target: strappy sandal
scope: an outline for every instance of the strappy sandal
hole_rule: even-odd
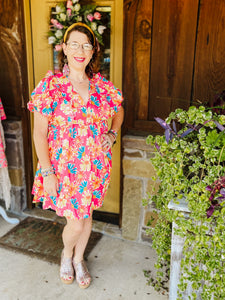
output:
[[[73,261],[73,265],[75,270],[76,276],[76,280],[80,288],[84,289],[88,287],[89,286],[91,281],[91,277],[89,273],[86,265],[84,261],[82,260],[81,262],[75,263],[74,259]]]
[[[74,271],[72,263],[72,258],[68,258],[64,257],[64,253],[62,252],[61,258],[60,273],[60,277],[62,282],[66,284],[71,284],[73,282],[74,278]]]

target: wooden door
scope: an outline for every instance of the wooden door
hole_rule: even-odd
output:
[[[142,134],[161,132],[161,127],[155,122],[154,117],[166,118],[170,112],[178,108],[187,109],[191,104],[195,104],[199,101],[203,102],[211,102],[215,94],[225,89],[225,45],[224,41],[225,29],[225,0],[124,0],[124,31],[123,90],[126,102],[126,117],[125,124],[126,132]]]
[[[224,40],[225,32],[225,0],[211,0],[209,1],[205,0],[201,2],[199,17],[198,34],[197,38],[195,59],[194,66],[193,97],[193,99],[199,99],[204,102],[212,102],[215,95],[225,89],[225,44]]]
[[[49,23],[51,8],[62,1],[45,0],[41,1],[37,0],[32,0],[30,3],[32,35],[33,59],[34,79],[34,86],[36,86],[41,79],[45,75],[48,70],[53,70],[53,50],[50,44],[48,46],[47,34],[49,27]],[[111,11],[111,41],[110,58],[111,62],[110,73],[110,79],[118,88],[122,88],[122,22],[118,24],[115,20],[119,18],[122,19],[122,0],[107,0],[103,1],[99,0],[95,1],[97,5],[110,7]],[[118,141],[113,150],[113,165],[111,181],[103,206],[100,211],[109,213],[119,215],[120,211],[120,137],[119,135]],[[37,160],[35,155],[35,166],[37,161]]]
[[[26,56],[26,46],[25,29],[24,18],[23,1],[22,3],[18,0],[13,1],[5,0],[0,0],[0,94],[6,115],[8,120],[13,121],[15,120],[22,121],[24,158],[26,187],[26,195],[29,208],[31,204],[31,193],[30,193],[33,181],[32,156],[30,144],[31,144],[30,121],[30,116],[26,108],[26,104],[29,98],[28,85],[27,63]]]

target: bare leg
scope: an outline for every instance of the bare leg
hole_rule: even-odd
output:
[[[84,221],[86,220],[75,220],[67,219],[67,223],[64,228],[62,235],[63,242],[64,246],[64,256],[68,258],[70,258],[73,256],[73,252],[74,248],[80,237],[81,236],[84,229]]]
[[[89,218],[84,220],[84,225],[82,233],[79,238],[76,244],[75,249],[75,254],[73,260],[73,265],[75,270],[76,276],[76,281],[77,281],[80,288],[86,288],[90,285],[91,279],[91,277],[89,273],[85,263],[83,259],[84,252],[88,242],[90,236],[92,225],[92,217]]]
[[[75,246],[75,250],[74,261],[76,263],[81,262],[83,259],[84,252],[86,247],[91,233],[92,225],[92,216],[88,218],[83,220],[84,222],[83,230]]]
[[[90,285],[91,279],[90,275],[83,259],[84,252],[88,242],[90,236],[92,225],[92,216],[91,218],[80,220],[73,220],[67,219],[67,223],[64,228],[62,236],[63,240],[64,248],[62,255],[61,264],[60,274],[61,280],[65,283],[72,283],[74,276],[73,278],[72,257],[75,248],[75,255],[73,261],[73,265],[75,269],[76,273],[76,279],[78,283],[81,288],[86,288]]]
[[[64,228],[62,235],[62,236],[64,247],[61,258],[60,275],[60,277],[63,283],[69,284],[73,282],[74,276],[74,270],[73,266],[72,259],[74,248],[80,237],[85,227],[84,224],[84,220],[73,220],[67,219],[67,223]]]

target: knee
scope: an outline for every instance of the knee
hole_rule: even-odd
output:
[[[67,225],[69,229],[69,230],[71,233],[72,234],[75,236],[82,234],[82,233],[84,229],[84,224],[83,220],[79,221],[70,220],[68,221],[67,219]]]
[[[76,224],[73,228],[73,231],[74,235],[81,235],[84,229],[84,225],[82,224],[78,224],[80,225]]]
[[[88,217],[90,218],[84,219],[85,226],[92,226],[92,217]]]

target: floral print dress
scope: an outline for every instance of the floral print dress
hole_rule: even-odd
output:
[[[0,168],[7,168],[8,164],[7,165],[7,160],[5,154],[5,147],[4,136],[4,132],[2,127],[1,120],[5,120],[6,118],[6,117],[2,103],[1,98],[0,99]]]
[[[44,191],[43,186],[43,178],[41,174],[41,166],[39,161],[32,191],[34,195],[33,202],[43,202],[43,209],[51,208],[56,211],[57,215],[66,217],[72,219],[81,219],[88,218],[91,214],[93,210],[102,206],[104,197],[110,181],[111,161],[112,154],[110,149],[106,154],[103,150],[101,144],[101,135],[108,132],[108,119],[114,115],[119,109],[123,99],[120,90],[116,89],[111,82],[107,80],[99,74],[94,74],[93,78],[89,80],[89,99],[86,105],[81,97],[74,89],[69,79],[61,73],[54,75],[50,70],[40,82],[32,93],[28,108],[32,112],[37,111],[48,118],[48,139],[50,159],[56,175],[59,181],[59,188],[57,197],[51,196]]]

